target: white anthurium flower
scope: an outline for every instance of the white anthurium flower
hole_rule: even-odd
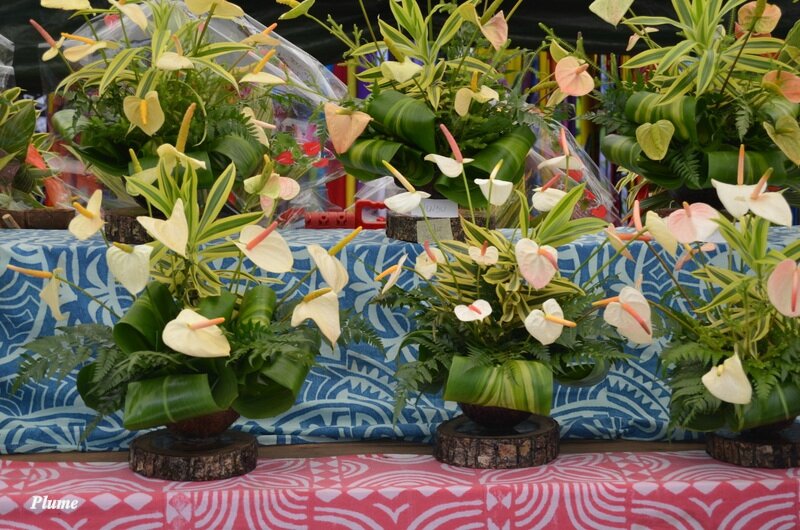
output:
[[[479,299],[468,305],[455,305],[454,312],[457,318],[461,321],[466,322],[481,321],[492,314],[492,306],[485,300]]]
[[[89,10],[93,8],[88,0],[41,0],[40,4],[42,8],[69,10]]]
[[[148,234],[171,250],[183,257],[186,257],[186,249],[188,244],[189,230],[182,199],[178,198],[174,206],[171,214],[167,220],[158,219],[144,216],[138,216],[137,220],[146,230]]]
[[[408,57],[405,57],[402,62],[394,61],[384,61],[380,66],[381,74],[387,79],[402,84],[414,78],[418,73],[422,71],[422,66],[416,63]]]
[[[381,294],[384,294],[396,284],[402,271],[403,266],[408,256],[404,254],[395,265],[389,267],[375,277],[375,281],[379,281],[388,276],[388,279],[381,290]]]
[[[496,247],[488,245],[488,241],[483,243],[485,244],[481,247],[470,246],[468,249],[468,254],[475,263],[481,266],[490,266],[496,264],[499,259],[499,252]]]
[[[512,192],[514,186],[512,182],[497,179],[496,177],[503,164],[502,158],[496,165],[490,174],[489,179],[474,179],[474,181],[479,187],[482,193],[489,203],[494,206],[501,206],[506,203]]]
[[[87,203],[86,208],[74,201],[73,205],[77,211],[76,215],[69,224],[68,229],[78,240],[86,240],[100,230],[104,223],[100,215],[102,198],[102,190],[95,190]]]
[[[130,246],[125,244],[113,243],[106,252],[106,259],[110,272],[119,283],[129,292],[135,296],[145,288],[150,278],[150,258],[153,248],[149,245]]]
[[[635,261],[634,257],[626,245],[626,244],[619,236],[613,224],[609,224],[605,230],[606,235],[609,242],[616,252],[620,254],[630,261]]]
[[[554,208],[566,195],[566,192],[559,189],[550,187],[551,188],[538,188],[534,190],[531,203],[534,209],[540,212],[548,212]]]
[[[42,56],[42,61],[47,61],[51,60],[56,57],[64,44],[65,38],[61,37],[57,41],[53,41],[49,49],[45,51]]]
[[[292,316],[291,325],[296,327],[307,319],[311,319],[319,328],[322,333],[329,341],[334,346],[341,333],[339,317],[339,304],[337,294],[330,288],[324,288],[311,293],[304,298],[294,309]]]
[[[100,41],[79,35],[71,34],[62,32],[61,36],[67,40],[80,42],[81,44],[62,48],[63,52],[64,58],[71,62],[77,62],[102,49],[117,46],[107,41]]]
[[[718,196],[723,205],[730,214],[737,218],[741,217],[749,211],[756,215],[777,225],[792,226],[792,214],[790,205],[780,192],[762,192],[763,186],[767,183],[763,176],[762,181],[754,185],[736,185],[724,183],[712,179],[712,184],[717,191]]]
[[[342,263],[335,257],[330,255],[327,250],[318,245],[312,245],[307,246],[308,252],[324,281],[336,293],[340,293],[348,283],[349,279],[348,273]]]
[[[273,23],[261,32],[248,36],[240,42],[253,46],[264,45],[275,47],[280,46],[280,41],[277,39],[271,36],[271,34],[277,26],[277,23]]]
[[[430,280],[436,273],[438,268],[438,264],[444,262],[446,258],[442,252],[437,248],[432,248],[429,242],[425,240],[424,245],[425,251],[417,256],[415,263],[415,271],[426,280]]]
[[[253,127],[256,132],[256,139],[263,145],[269,147],[269,141],[265,131],[267,129],[272,130],[277,129],[275,125],[267,123],[257,119],[252,108],[246,106],[242,111],[242,113]]]
[[[209,12],[213,6],[214,10],[213,16],[219,18],[234,18],[243,16],[244,12],[239,6],[225,0],[185,0],[186,6],[190,11],[196,15],[202,15]]]
[[[486,102],[499,100],[499,94],[494,90],[489,87],[482,85],[478,91],[474,91],[469,87],[461,87],[456,93],[454,104],[454,109],[459,116],[466,116],[469,112],[472,101],[476,101],[481,104]]]
[[[191,309],[183,309],[174,320],[168,322],[162,333],[162,341],[169,347],[175,351],[192,357],[205,358],[226,357],[230,355],[230,345],[223,331],[218,325],[224,322],[224,318],[208,319]]]
[[[299,194],[300,190],[300,184],[295,180],[287,177],[283,177],[278,174],[273,172],[270,177],[265,179],[262,175],[257,175],[244,180],[244,190],[251,194],[255,194],[269,197],[273,199],[291,200]]]
[[[148,22],[147,17],[141,7],[136,4],[121,3],[114,0],[108,0],[110,4],[120,11],[123,15],[129,19],[143,31],[146,30]]]
[[[46,280],[40,293],[41,300],[45,302],[51,310],[55,319],[62,320],[65,318],[60,309],[59,289],[61,284],[60,277],[64,271],[58,267],[52,271],[53,272],[30,269],[17,266],[9,263],[6,267],[9,270],[35,278],[41,278]]]
[[[241,82],[268,85],[278,85],[285,84],[286,80],[273,74],[261,71],[262,72],[250,73],[242,77]]]
[[[442,174],[449,178],[453,178],[460,177],[462,174],[464,165],[474,161],[470,158],[465,158],[460,162],[455,159],[436,154],[427,154],[424,159],[427,161],[435,163]]]
[[[159,96],[157,91],[153,90],[146,93],[143,98],[133,95],[125,97],[123,101],[123,108],[124,114],[133,126],[139,127],[146,135],[151,136],[157,132],[163,125],[165,121],[165,116],[159,101]]]
[[[552,279],[558,271],[558,253],[556,249],[548,245],[540,246],[535,242],[527,238],[523,238],[518,241],[515,246],[515,253],[516,259],[520,272],[527,282],[532,285],[535,289],[540,289],[546,286]]]
[[[185,167],[190,166],[194,169],[206,169],[205,162],[193,158],[180,151],[171,144],[163,144],[156,149],[156,151],[168,174],[171,173],[174,168],[179,164]]]
[[[708,391],[715,397],[722,401],[734,404],[750,404],[752,397],[752,387],[743,368],[741,361],[737,353],[727,359],[720,365],[713,367],[706,374],[701,377],[701,381]]]
[[[540,163],[537,168],[541,172],[545,172],[552,173],[556,170],[560,170],[564,172],[569,171],[576,171],[576,172],[585,170],[585,166],[579,157],[568,155],[561,155],[546,160]]]
[[[190,59],[183,55],[176,53],[177,52],[166,51],[161,54],[155,64],[156,68],[166,71],[176,71],[181,70],[194,69],[194,64]]]
[[[252,262],[265,271],[275,273],[284,273],[290,271],[293,265],[293,256],[287,242],[275,231],[278,222],[274,222],[266,228],[256,225],[247,226],[240,233],[239,240],[236,245]]]
[[[429,193],[416,190],[404,176],[388,162],[383,161],[384,166],[387,167],[396,179],[405,187],[407,191],[385,199],[384,204],[387,208],[397,213],[405,214],[411,212],[419,206],[422,200],[430,197]]]
[[[542,305],[542,309],[532,310],[525,320],[524,324],[529,334],[543,345],[549,345],[555,342],[560,336],[565,326],[570,327],[575,327],[576,323],[565,319],[562,309],[556,300],[551,298],[545,301]]]
[[[649,344],[653,342],[651,319],[651,311],[649,303],[640,291],[633,287],[625,286],[620,292],[619,296],[597,302],[593,305],[606,305],[603,317],[606,322],[615,327],[620,334],[636,344]]]

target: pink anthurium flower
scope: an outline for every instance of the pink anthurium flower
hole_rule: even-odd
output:
[[[746,30],[751,30],[758,34],[770,34],[777,26],[781,17],[781,10],[777,5],[767,4],[760,16],[756,18],[757,5],[758,1],[751,1],[741,6],[737,14],[737,21],[740,26]]]
[[[383,164],[406,189],[408,191],[386,198],[384,201],[385,206],[392,211],[403,214],[411,212],[419,206],[422,200],[430,197],[429,193],[416,190],[406,178],[388,162],[383,161]]]
[[[296,197],[300,191],[300,186],[298,182],[291,178],[282,176],[276,173],[272,172],[269,177],[265,179],[264,175],[257,175],[244,180],[244,187],[246,192],[259,195],[262,208],[269,213],[272,211],[276,199],[286,200],[290,200]]]
[[[337,293],[329,287],[327,288],[319,289],[305,296],[301,302],[294,308],[291,321],[291,325],[296,327],[304,321],[310,319],[315,322],[324,336],[328,339],[333,347],[341,334],[341,329],[339,317],[339,305]]]
[[[29,269],[9,264],[6,269],[32,277],[48,280],[44,285],[40,293],[40,297],[52,311],[55,320],[62,320],[66,317],[60,312],[60,299],[59,295],[60,287],[60,276],[64,271],[56,267],[52,272]]]
[[[189,230],[182,199],[178,198],[173,208],[172,212],[167,220],[158,219],[144,216],[138,216],[137,220],[146,230],[148,234],[171,250],[183,257],[186,257],[186,249],[188,244]]]
[[[517,263],[521,274],[529,284],[530,284],[536,289],[540,289],[546,286],[552,279],[558,271],[558,253],[555,248],[546,245],[540,246],[535,242],[527,238],[523,238],[518,241],[515,246],[515,254]]]
[[[720,214],[712,207],[704,203],[689,204],[684,202],[683,209],[671,213],[667,219],[667,227],[679,243],[686,244],[698,241],[708,241],[718,228],[716,221]]]
[[[713,367],[706,374],[701,377],[701,381],[708,391],[715,397],[725,402],[744,405],[750,403],[752,396],[752,387],[743,368],[740,358],[737,353],[728,358],[720,365]]]
[[[455,306],[454,311],[455,315],[460,321],[465,322],[481,321],[492,314],[492,306],[485,300],[479,299],[468,305],[459,305]]]
[[[795,103],[800,103],[800,77],[790,72],[777,70],[769,72],[762,77],[762,86],[768,87],[772,87],[790,102]]]
[[[129,292],[135,296],[145,288],[150,278],[150,258],[153,248],[149,245],[142,245],[132,246],[115,242],[106,250],[106,259],[110,272],[121,285]]]
[[[320,274],[329,287],[331,287],[335,293],[341,292],[350,280],[347,271],[340,261],[335,257],[329,254],[327,250],[318,245],[312,245],[307,246],[308,252],[315,264]]]
[[[473,159],[463,157],[461,152],[453,136],[444,124],[440,124],[440,128],[445,136],[454,156],[451,158],[435,154],[429,154],[424,157],[426,161],[434,162],[442,173],[449,178],[453,178],[461,176],[463,172],[463,166],[473,161]]]
[[[676,262],[674,271],[678,271],[680,270],[699,253],[704,252],[710,252],[716,250],[716,243],[705,243],[699,248],[693,248],[686,244],[684,244],[684,252]]]
[[[282,237],[275,230],[278,224],[276,220],[266,228],[256,225],[246,226],[240,233],[239,240],[236,245],[250,260],[260,268],[268,272],[277,273],[289,272],[293,265],[293,257],[288,245]]]
[[[366,128],[372,119],[369,115],[363,112],[343,108],[333,103],[325,103],[324,109],[326,124],[335,151],[339,154],[346,152]]]
[[[638,344],[652,344],[651,307],[641,292],[634,287],[626,286],[620,292],[618,296],[595,302],[593,306],[606,306],[603,317],[608,324],[615,326],[621,335]]]
[[[490,266],[496,264],[499,259],[499,252],[497,248],[488,244],[488,241],[484,241],[482,247],[469,246],[468,253],[471,259],[477,264],[481,266]]]
[[[551,298],[545,301],[542,305],[542,309],[533,310],[526,318],[524,323],[527,331],[537,340],[543,345],[548,345],[554,343],[560,336],[564,327],[576,327],[576,323],[565,319],[562,309],[556,300]]]
[[[502,158],[494,167],[488,179],[474,179],[474,181],[479,187],[482,193],[489,203],[494,206],[501,206],[507,202],[513,190],[514,186],[512,182],[496,179],[497,175],[505,161]]]
[[[480,26],[480,29],[482,33],[496,51],[499,51],[508,40],[508,25],[505,17],[503,11],[500,11],[490,19],[487,23]]]
[[[445,261],[445,256],[439,249],[430,247],[430,241],[424,241],[424,252],[418,255],[415,262],[415,271],[423,278],[428,280],[434,276],[438,268],[438,264]]]
[[[209,319],[190,309],[183,309],[174,320],[168,322],[162,333],[162,339],[167,346],[174,350],[187,356],[203,358],[225,357],[230,355],[230,345],[223,331],[218,325],[224,322],[224,318]]]
[[[86,208],[77,202],[73,202],[73,207],[78,211],[76,215],[69,224],[68,229],[78,240],[86,240],[100,230],[104,223],[101,217],[102,190],[95,190],[87,203]]]
[[[783,315],[792,318],[800,316],[800,268],[792,259],[787,259],[780,262],[774,269],[768,279],[767,288],[769,300],[778,311]]]
[[[380,281],[388,276],[388,279],[381,290],[381,294],[384,294],[396,284],[402,271],[403,264],[404,264],[408,256],[403,255],[396,264],[389,267],[375,277],[375,281]]]
[[[561,92],[570,96],[583,96],[591,92],[594,88],[594,80],[591,75],[587,72],[589,64],[572,56],[568,56],[558,61],[555,70],[555,79]]]
[[[66,38],[62,37],[57,41],[37,22],[31,18],[29,22],[37,31],[50,48],[42,54],[42,61],[49,61],[58,55],[59,51],[63,45]]]

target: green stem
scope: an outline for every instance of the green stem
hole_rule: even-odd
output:
[[[193,48],[192,55],[197,55],[199,48],[202,43],[207,30],[212,18],[217,5],[216,3],[212,3],[211,7],[205,20],[203,24],[203,27]]]
[[[88,297],[93,301],[97,303],[112,315],[116,320],[120,320],[121,317],[110,307],[83,288],[64,277],[54,275],[55,279],[64,283],[74,289],[78,291]]]
[[[673,270],[668,265],[661,255],[656,250],[649,241],[645,241],[645,243],[649,249],[659,262],[664,270],[668,275],[680,292],[693,312],[695,311],[695,307],[692,303],[691,299],[686,292],[684,287],[675,276]]]

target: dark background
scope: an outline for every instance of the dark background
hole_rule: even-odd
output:
[[[540,22],[554,28],[559,36],[572,41],[581,31],[587,48],[591,51],[622,51],[631,33],[623,26],[617,30],[588,11],[589,0],[524,0],[510,23],[510,34],[513,44],[524,47],[536,47],[542,39],[543,33],[538,26]],[[60,31],[72,31],[82,23],[79,19],[68,20],[68,12],[41,8],[38,0],[0,0],[0,33],[14,42],[16,47],[14,63],[18,85],[33,93],[41,92],[41,75],[39,63],[39,36],[27,22],[31,17],[37,20],[57,38]],[[301,19],[280,22],[277,32],[313,55],[324,64],[336,63],[341,57],[343,49],[338,42],[309,20]],[[317,0],[311,13],[324,20],[329,13],[347,29],[357,24],[363,27],[363,19],[356,0]],[[233,0],[249,14],[266,25],[276,20],[287,8],[271,0]],[[636,0],[633,7],[637,15],[673,15],[670,0]],[[794,3],[789,0],[772,0],[783,9],[782,22],[775,35],[783,37],[794,22],[800,18],[800,3]],[[390,19],[388,12],[388,0],[364,0],[372,21],[379,16]],[[91,0],[94,7],[106,7],[106,0]],[[504,6],[508,11],[514,4],[514,0],[505,0]],[[656,40],[663,43],[664,35],[655,35]]]

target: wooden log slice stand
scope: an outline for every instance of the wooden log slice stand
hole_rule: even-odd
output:
[[[462,415],[440,425],[437,429],[434,456],[438,461],[455,466],[485,469],[513,469],[543,465],[555,459],[559,451],[559,427],[557,422],[551,418],[534,414],[511,429],[501,433],[482,426]]]
[[[388,211],[386,221],[386,235],[390,238],[413,243],[423,243],[426,239],[430,241],[452,239],[459,241],[465,241],[465,236],[460,217],[450,218],[429,218],[427,224],[423,217],[400,214]],[[486,225],[485,214],[476,211],[475,218],[476,223],[482,227]],[[459,214],[470,221],[471,217],[468,210],[460,210]],[[496,223],[493,215],[490,224],[490,228],[495,228]],[[431,227],[436,237],[429,236]]]
[[[3,223],[0,223],[0,227],[18,228],[27,229],[66,229],[75,215],[75,210],[67,208],[37,208],[28,210],[10,210],[0,209],[0,215],[3,219]],[[6,220],[9,215],[12,221]]]
[[[104,226],[106,237],[109,241],[135,245],[147,243],[153,240],[135,218],[138,216],[149,216],[148,212],[140,207],[129,207],[116,209],[106,210],[103,215],[105,223]],[[155,211],[153,215],[160,215],[160,212]]]
[[[746,467],[753,467],[782,469],[800,466],[800,424],[792,423],[788,428],[774,430],[762,429],[739,433],[706,433],[706,452],[713,458],[720,461]]]

